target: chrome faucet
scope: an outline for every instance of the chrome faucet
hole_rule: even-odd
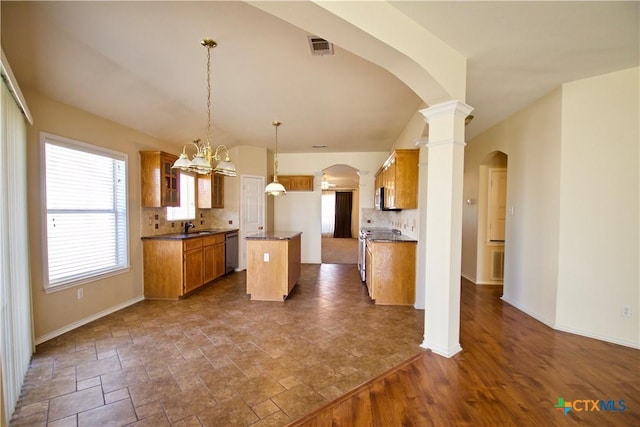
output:
[[[190,228],[195,228],[194,224],[191,222],[185,222],[184,229],[184,233],[187,234]]]

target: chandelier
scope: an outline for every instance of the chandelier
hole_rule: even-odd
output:
[[[203,39],[201,43],[207,50],[207,138],[204,142],[199,139],[195,139],[192,143],[185,145],[177,161],[173,164],[172,168],[177,168],[181,170],[201,174],[209,174],[214,173],[233,177],[237,176],[236,168],[229,158],[229,149],[224,145],[220,145],[213,151],[211,143],[211,49],[217,46],[216,42],[210,39]],[[191,160],[189,158],[186,151],[188,146],[194,146],[196,151]],[[214,161],[216,166],[211,166]]]
[[[282,184],[278,182],[277,174],[278,174],[277,150],[278,144],[277,146],[278,137],[277,139],[278,128],[282,123],[278,121],[273,121],[272,124],[275,128],[275,143],[274,166],[274,174],[273,181],[265,187],[265,193],[273,196],[286,195],[286,189]]]

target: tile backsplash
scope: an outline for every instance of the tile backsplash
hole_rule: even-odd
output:
[[[141,208],[141,232],[142,236],[148,236],[182,232],[185,223],[190,220],[175,221],[169,221],[165,218],[167,213],[166,208]],[[238,228],[239,224],[239,213],[228,209],[196,209],[196,218],[190,221],[195,225],[195,229],[228,228]]]
[[[384,227],[399,229],[404,234],[410,237],[418,239],[418,209],[413,209],[398,211],[381,211],[371,208],[363,208],[360,210],[361,222],[361,226]]]

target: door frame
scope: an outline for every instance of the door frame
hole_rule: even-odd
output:
[[[246,254],[246,242],[245,237],[248,232],[252,232],[255,230],[247,230],[244,223],[244,211],[246,204],[245,199],[246,195],[245,190],[245,183],[246,179],[256,179],[260,181],[263,190],[265,186],[265,177],[257,175],[246,175],[244,174],[240,176],[240,201],[239,224],[239,262],[239,270],[245,270],[247,265]],[[261,202],[261,213],[259,214],[261,217],[261,225],[264,229],[266,221],[266,198],[263,191],[261,194],[262,201]]]

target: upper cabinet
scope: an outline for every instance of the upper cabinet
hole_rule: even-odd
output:
[[[176,207],[180,205],[180,180],[179,169],[172,169],[172,166],[177,159],[177,156],[167,153],[159,151],[140,151],[141,165],[141,203],[142,207]]]
[[[212,174],[210,176],[202,175],[198,175],[198,198],[197,207],[201,209],[216,208],[224,208],[224,175]]]
[[[284,186],[287,191],[313,191],[314,177],[313,175],[278,175],[278,181]]]
[[[376,174],[375,179],[376,188],[384,187],[384,207],[390,209],[417,209],[418,205],[417,191],[418,192],[419,149],[399,149],[393,151]]]

